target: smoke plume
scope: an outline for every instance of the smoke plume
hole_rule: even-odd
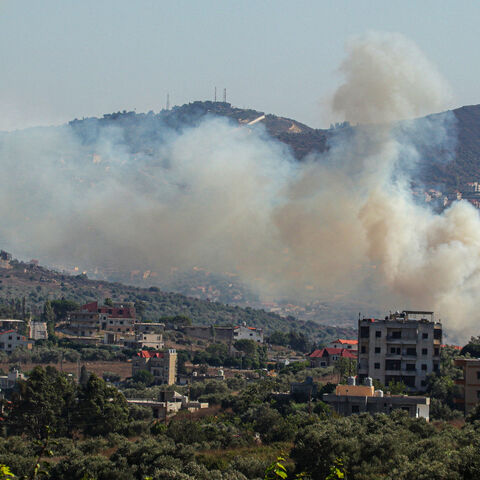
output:
[[[411,192],[409,177],[422,160],[419,145],[453,149],[454,116],[448,113],[413,122],[412,118],[442,110],[450,99],[447,85],[414,44],[398,34],[369,34],[350,40],[340,71],[345,80],[333,96],[332,107],[347,121],[360,124],[332,136],[327,154],[314,154],[299,164],[284,145],[274,140],[259,126],[249,129],[223,119],[207,118],[194,127],[175,129],[163,124],[149,145],[137,149],[128,124],[100,127],[94,123],[79,135],[74,124],[58,128],[39,128],[0,135],[0,242],[2,247],[25,257],[35,257],[48,264],[77,265],[88,271],[155,271],[164,276],[170,271],[199,265],[217,273],[234,272],[264,295],[302,299],[327,298],[333,294],[373,296],[379,308],[402,308],[433,309],[441,316],[452,338],[463,339],[474,332],[477,304],[475,292],[480,284],[480,220],[476,209],[460,201],[440,215],[417,203]]]

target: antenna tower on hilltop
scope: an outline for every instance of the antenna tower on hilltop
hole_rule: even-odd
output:
[[[217,102],[217,88],[215,85],[214,90],[214,102]]]
[[[169,110],[170,108],[170,98],[169,93],[167,93],[166,104],[166,110]]]
[[[226,88],[224,88],[223,93],[223,102],[226,103],[226,97],[227,99],[226,92]]]

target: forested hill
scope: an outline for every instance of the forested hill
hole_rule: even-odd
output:
[[[69,124],[85,143],[96,141],[103,127],[116,126],[123,128],[123,141],[128,149],[133,152],[142,151],[153,155],[161,142],[166,129],[180,129],[198,124],[206,115],[226,117],[243,125],[266,116],[258,122],[263,124],[270,135],[290,146],[296,158],[300,160],[313,151],[324,152],[328,147],[329,139],[345,130],[345,124],[327,130],[314,129],[294,120],[251,109],[242,109],[234,107],[228,103],[207,101],[203,102],[198,101],[155,114],[151,112],[138,114],[134,112],[121,112],[105,115],[101,118],[75,119]],[[438,151],[425,156],[418,180],[428,185],[443,185],[449,189],[455,188],[467,182],[480,180],[480,105],[462,107],[453,111],[457,121],[456,126],[452,125],[449,134],[457,139],[454,157],[439,161]]]
[[[276,314],[252,308],[242,308],[190,297],[179,294],[165,292],[156,287],[141,288],[103,281],[90,280],[84,275],[73,276],[56,272],[34,264],[14,260],[8,261],[0,260],[0,316],[7,317],[22,315],[21,299],[25,297],[26,311],[39,314],[46,300],[66,298],[80,304],[97,300],[102,301],[106,298],[111,298],[115,301],[132,301],[136,303],[137,309],[145,320],[157,320],[162,317],[181,315],[189,316],[195,324],[217,324],[226,325],[244,322],[251,326],[263,327],[267,333],[279,330],[286,332],[292,329],[301,332],[318,341],[334,338],[355,336],[354,329],[346,328],[321,326],[313,322],[304,322],[291,317],[285,318]]]

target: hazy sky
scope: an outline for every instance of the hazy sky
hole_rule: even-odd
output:
[[[345,41],[351,36],[373,30],[400,32],[416,42],[451,84],[454,95],[452,106],[479,103],[478,20],[480,16],[480,2],[428,0],[314,1],[152,0],[0,0],[0,130],[61,123],[76,117],[91,116],[121,110],[158,111],[165,106],[166,94],[170,93],[171,105],[212,98],[215,85],[220,99],[226,86],[228,101],[239,107],[248,107],[294,118],[314,126],[328,126],[330,120],[323,103],[341,79],[336,70],[344,55]]]

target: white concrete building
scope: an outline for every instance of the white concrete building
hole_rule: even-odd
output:
[[[249,327],[244,323],[240,326],[235,326],[233,332],[233,337],[234,341],[241,340],[252,340],[259,343],[263,343],[264,340],[263,329],[254,327]]]
[[[405,311],[391,314],[383,319],[372,319],[364,318],[358,320],[358,376],[360,381],[370,376],[387,386],[390,382],[403,382],[410,390],[425,391],[427,375],[439,369],[440,361],[440,347],[442,339],[442,325],[433,321],[434,312],[416,311]]]
[[[32,321],[29,325],[29,338],[35,340],[46,340],[48,339],[48,335],[47,326],[46,322],[36,322]]]
[[[9,353],[13,352],[16,348],[21,347],[25,347],[28,349],[32,349],[32,342],[29,342],[25,336],[21,335],[15,330],[8,330],[0,333],[0,351],[4,352]]]

